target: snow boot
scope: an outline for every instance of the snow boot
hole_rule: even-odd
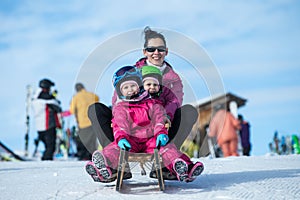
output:
[[[92,161],[98,170],[99,172],[100,179],[108,180],[109,179],[112,177],[112,173],[110,168],[107,163],[105,158],[101,152],[99,151],[95,151],[92,156]]]
[[[94,164],[93,162],[89,161],[86,165],[85,167],[86,171],[92,178],[95,182],[108,183],[115,181],[117,177],[115,176],[110,177],[112,178],[107,179],[103,179],[103,178],[100,174],[99,176],[99,172],[97,168]]]
[[[184,181],[189,182],[191,182],[195,180],[197,176],[198,176],[203,172],[204,168],[203,164],[200,162],[196,162],[195,164],[191,164],[189,165],[189,169],[188,178]]]
[[[183,159],[180,158],[176,159],[173,163],[173,169],[175,172],[178,180],[181,181],[186,181],[184,180],[188,178],[188,166],[187,164]]]
[[[100,178],[98,174],[98,170],[95,166],[93,162],[89,161],[85,166],[85,168],[86,172],[90,175],[95,182],[101,182],[102,180]]]
[[[162,175],[164,180],[178,180],[176,175],[172,174],[166,167],[162,167]],[[150,172],[149,177],[152,178],[157,179],[157,175],[155,170],[154,167],[155,166],[152,166],[152,170]]]

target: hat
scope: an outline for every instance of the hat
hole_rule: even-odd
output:
[[[153,66],[143,66],[142,69],[142,76],[143,82],[150,79],[156,81],[160,85],[162,85],[162,74],[161,72],[157,67]]]
[[[50,80],[45,78],[45,79],[40,80],[39,85],[40,88],[46,89],[50,89],[50,87],[55,85],[54,82],[53,82]]]
[[[115,73],[113,77],[113,84],[117,93],[117,94],[121,99],[125,99],[126,97],[123,96],[120,89],[121,89],[121,86],[123,86],[125,82],[129,81],[133,81],[140,87],[142,87],[142,79],[140,71],[137,68],[129,66],[124,66],[126,67],[123,67],[118,70]],[[120,73],[121,72],[123,73]]]

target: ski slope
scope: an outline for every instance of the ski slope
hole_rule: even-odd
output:
[[[118,200],[122,199],[139,200],[143,198],[147,198],[147,200],[166,199],[178,200],[193,199],[287,199],[300,199],[300,155],[276,156],[267,155],[263,156],[239,157],[220,158],[216,159],[204,158],[198,159],[204,163],[205,169],[202,175],[192,183],[183,183],[175,181],[166,181],[166,189],[164,192],[158,191],[157,181],[146,176],[141,176],[139,165],[132,169],[133,173],[133,178],[129,180],[125,180],[122,192],[115,192],[115,182],[107,184],[93,182],[91,178],[87,175],[84,169],[85,162],[79,161],[44,161],[16,162],[1,162],[0,167],[0,199],[20,199],[24,200],[53,199],[62,199],[66,200],[75,199],[101,199]]]

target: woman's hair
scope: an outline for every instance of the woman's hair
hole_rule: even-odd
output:
[[[151,30],[149,26],[146,26],[144,29],[144,37],[145,41],[144,46],[145,49],[148,45],[148,41],[151,39],[159,38],[163,40],[165,46],[166,46],[166,42],[165,38],[162,34],[155,31]]]

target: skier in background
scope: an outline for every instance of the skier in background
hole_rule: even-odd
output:
[[[236,131],[240,129],[240,124],[238,120],[227,110],[225,110],[223,106],[218,105],[215,109],[216,113],[213,117],[210,123],[209,128],[209,137],[215,137],[217,138],[217,142],[221,149],[224,157],[233,156],[239,156],[237,149],[238,149],[238,136],[236,132]]]
[[[61,125],[58,119],[58,115],[57,114],[61,112],[61,108],[59,102],[50,92],[50,88],[55,85],[51,80],[47,79],[42,79],[39,83],[39,88],[36,93],[32,101],[32,105],[34,113],[34,117],[36,122],[36,127],[38,134],[39,140],[43,142],[45,146],[45,150],[42,157],[42,160],[53,160],[55,150],[56,140],[56,128],[61,128]]]
[[[244,157],[245,156],[250,156],[251,145],[250,140],[250,126],[249,122],[245,121],[242,115],[238,115],[238,118],[240,122],[241,128],[239,132],[241,140],[241,143]]]
[[[87,91],[82,83],[76,83],[75,85],[75,89],[77,93],[73,96],[70,106],[70,113],[75,115],[78,127],[78,135],[80,140],[77,140],[76,145],[77,143],[77,147],[79,160],[91,160],[92,152],[94,152],[98,147],[98,141],[95,133],[92,127],[92,125],[87,113],[88,111],[88,107],[93,104],[97,102],[99,102],[99,98],[96,94]]]

